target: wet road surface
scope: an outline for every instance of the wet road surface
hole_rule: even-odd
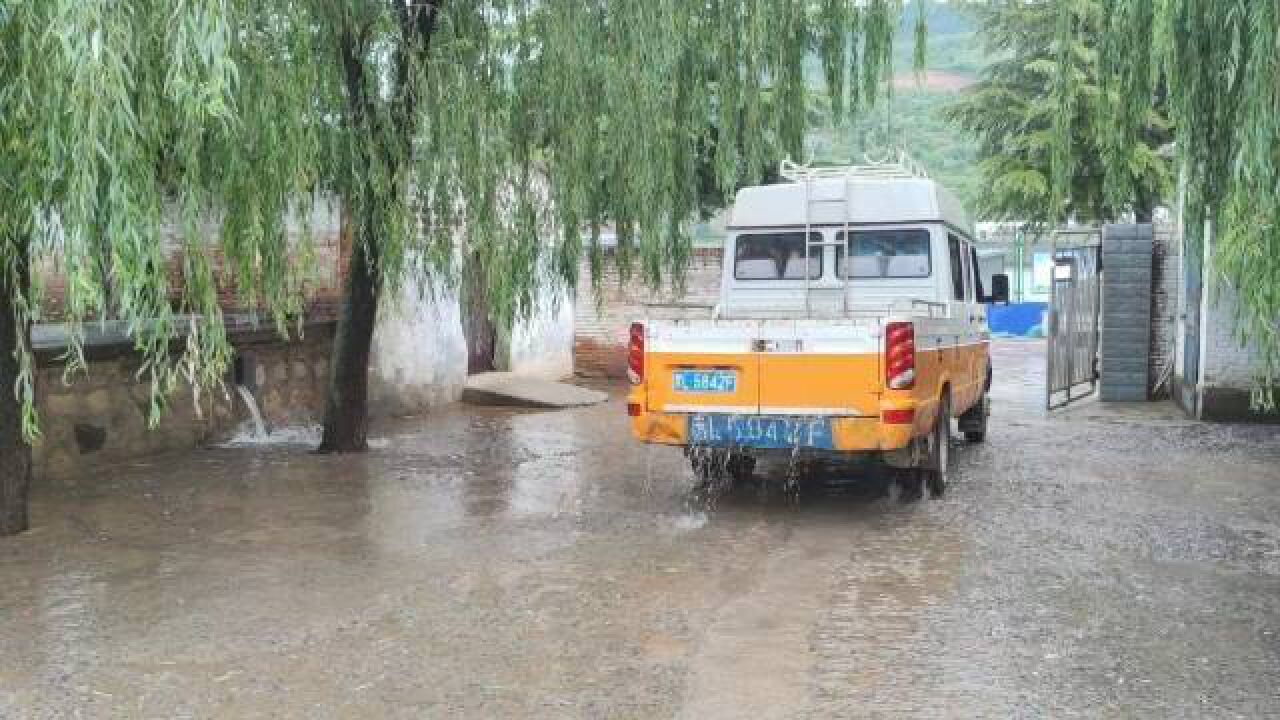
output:
[[[1160,406],[1117,407],[1086,403],[1049,418],[1040,410],[1042,344],[1005,343],[997,347],[992,428],[987,445],[960,447],[947,496],[908,505],[891,500],[875,477],[853,486],[806,482],[797,501],[736,490],[705,513],[686,506],[690,474],[679,451],[635,446],[627,437],[622,403],[552,414],[452,407],[428,418],[382,425],[382,447],[363,457],[317,457],[298,447],[219,449],[103,470],[98,476],[36,490],[31,533],[0,542],[0,717],[524,717],[643,718],[1260,717],[1280,715],[1280,439],[1275,428],[1197,425]]]

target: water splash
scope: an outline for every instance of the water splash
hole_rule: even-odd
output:
[[[734,474],[730,466],[735,454],[732,447],[727,448],[702,445],[690,445],[685,450],[695,477],[694,484],[686,498],[687,509],[692,512],[697,511],[709,512],[714,510],[718,501],[734,484]]]
[[[669,517],[667,522],[669,530],[674,534],[678,534],[690,532],[706,527],[709,521],[709,517],[706,512],[698,511]]]
[[[246,423],[228,440],[217,447],[230,448],[281,445],[295,445],[318,446],[322,435],[322,428],[318,424],[278,427],[274,428],[269,432],[260,431],[254,424]]]
[[[317,447],[321,442],[323,434],[323,427],[315,423],[273,427],[268,432],[260,432],[255,423],[247,422],[241,426],[231,438],[217,446],[223,448],[237,448],[261,446],[304,446]],[[384,450],[390,448],[392,444],[391,439],[386,437],[373,437],[368,439],[368,445],[371,450]]]
[[[236,388],[239,395],[245,404],[250,414],[253,425],[254,434],[254,438],[264,439],[268,437],[268,433],[261,413],[255,398],[249,389],[243,385],[237,385]]]

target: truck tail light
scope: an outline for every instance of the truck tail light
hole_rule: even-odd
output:
[[[882,421],[886,424],[898,425],[911,424],[914,422],[914,409],[885,409],[882,413]]]
[[[909,322],[894,322],[886,325],[885,342],[886,385],[891,389],[900,390],[914,387],[916,373],[915,368],[915,356],[914,325]]]
[[[632,384],[640,384],[644,378],[645,330],[643,323],[631,323],[628,350],[628,378]]]

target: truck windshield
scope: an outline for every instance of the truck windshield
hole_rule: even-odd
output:
[[[803,280],[805,263],[805,233],[742,234],[738,236],[735,245],[735,280]],[[821,247],[812,252],[808,265],[810,279],[819,279],[822,275]],[[812,242],[821,241],[821,233],[811,233]]]
[[[930,238],[928,230],[919,228],[861,231],[852,232],[847,245],[838,248],[837,272],[842,278],[845,273],[845,246],[853,260],[847,276],[853,278],[923,278],[931,275]],[[837,234],[837,241],[844,240],[844,232]]]

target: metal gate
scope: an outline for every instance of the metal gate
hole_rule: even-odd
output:
[[[1088,396],[1096,391],[1098,383],[1098,350],[1099,344],[1101,248],[1096,246],[1055,248],[1047,333],[1046,407],[1051,410]]]

